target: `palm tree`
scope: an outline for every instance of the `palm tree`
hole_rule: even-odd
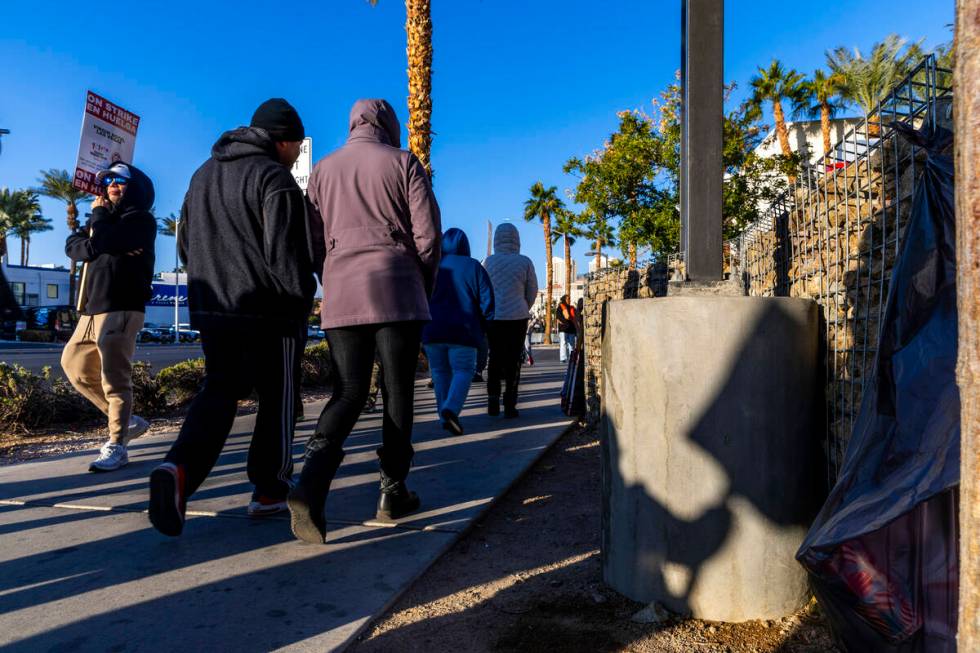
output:
[[[602,248],[605,246],[611,246],[615,245],[615,236],[613,227],[609,223],[608,218],[604,213],[588,208],[580,216],[580,222],[586,227],[583,231],[584,236],[594,241],[595,255],[594,261],[596,270],[600,269],[602,265]]]
[[[564,286],[565,294],[571,294],[572,273],[571,246],[582,233],[579,224],[579,216],[573,212],[563,208],[557,212],[555,228],[551,236],[552,242],[556,242],[561,237],[564,242],[564,269],[565,273]]]
[[[21,240],[21,250],[20,265],[26,265],[29,259],[29,243],[31,234],[37,232],[51,230],[50,221],[42,216],[37,193],[31,190],[11,191],[5,188],[0,190],[0,242],[0,251],[7,255],[7,236],[11,234],[15,235]]]
[[[177,223],[180,218],[173,213],[170,213],[167,217],[159,218],[158,221],[158,234],[171,237],[176,237]]]
[[[408,123],[409,135],[408,145],[411,152],[415,154],[431,177],[432,171],[430,154],[432,137],[431,126],[432,99],[431,94],[431,69],[433,52],[432,41],[432,26],[430,0],[405,0],[406,10],[406,24],[409,94],[408,99],[409,119]],[[369,0],[373,7],[379,0]]]
[[[524,204],[524,219],[529,222],[540,218],[543,227],[546,252],[546,289],[545,344],[551,344],[551,318],[553,287],[552,244],[551,235],[551,217],[563,209],[564,205],[561,199],[557,195],[557,189],[554,185],[546,189],[539,180],[530,189],[531,196]]]
[[[859,49],[850,50],[844,47],[839,47],[826,53],[827,63],[832,73],[840,75],[842,82],[841,94],[846,99],[857,103],[867,116],[873,112],[882,98],[909,72],[916,59],[921,57],[922,50],[919,42],[907,45],[907,40],[895,34],[890,34],[883,41],[873,44],[868,57],[864,57]]]
[[[52,230],[51,220],[42,215],[37,193],[30,191],[21,191],[20,210],[11,230],[21,241],[21,252],[20,263],[23,267],[29,263],[30,242],[32,234]]]
[[[786,98],[795,104],[799,103],[803,93],[802,89],[803,75],[792,69],[786,69],[778,60],[773,59],[768,69],[759,68],[759,74],[752,78],[751,85],[753,92],[751,103],[760,108],[765,101],[771,102],[776,132],[782,153],[786,157],[791,157],[793,153],[789,141],[782,101]]]
[[[817,69],[811,78],[803,83],[804,94],[803,101],[797,105],[797,112],[811,118],[820,117],[823,142],[823,156],[827,155],[831,148],[830,121],[844,106],[840,96],[844,80],[842,74],[833,72],[828,75],[823,69]]]
[[[12,229],[18,213],[19,191],[11,191],[8,187],[0,188],[0,260],[6,259],[8,253],[7,248],[7,235]]]
[[[67,170],[50,169],[41,172],[41,176],[38,180],[40,185],[37,190],[41,194],[50,198],[60,200],[66,203],[66,220],[69,231],[73,232],[79,228],[79,214],[78,203],[87,199],[88,194],[77,189],[72,184],[72,178]],[[77,269],[77,263],[71,259],[69,265],[70,270],[68,304],[75,305],[75,280]]]

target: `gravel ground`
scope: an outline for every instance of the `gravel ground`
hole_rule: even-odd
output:
[[[459,651],[559,651],[563,653],[598,653],[620,651],[643,653],[771,653],[823,653],[837,651],[814,603],[792,617],[775,621],[728,624],[676,619],[660,625],[634,623],[630,618],[643,607],[602,584],[599,553],[599,445],[595,432],[577,428],[566,434],[490,512],[416,583],[405,595],[348,650],[357,653]]]

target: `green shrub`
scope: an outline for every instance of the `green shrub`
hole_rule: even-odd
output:
[[[143,416],[154,415],[164,412],[167,408],[166,397],[161,393],[159,381],[152,373],[152,365],[144,361],[135,361],[132,367],[132,380],[134,399],[134,412]]]
[[[323,387],[330,383],[333,373],[333,363],[329,348],[326,341],[306,347],[301,363],[302,376],[301,385],[305,387]]]
[[[63,379],[52,380],[50,367],[45,367],[40,375],[31,372],[20,365],[4,363],[0,363],[0,427],[6,430],[21,431],[33,428],[44,427],[57,422],[95,416],[100,414],[89,402],[82,397]]]
[[[38,329],[24,329],[17,332],[17,336],[21,342],[52,342],[55,340],[53,331]]]
[[[35,374],[17,364],[0,363],[0,428],[12,432],[22,432],[55,424],[70,424],[98,417],[102,414],[64,379],[52,377],[50,368],[45,367],[41,374]],[[204,358],[199,358],[178,363],[162,369],[154,375],[150,363],[138,361],[133,363],[132,380],[134,399],[134,412],[146,416],[165,414],[190,402],[200,390],[205,377]],[[302,387],[323,387],[330,383],[333,373],[332,359],[326,342],[307,347],[301,361]]]
[[[180,407],[192,400],[198,392],[204,380],[205,374],[204,358],[198,358],[181,362],[160,370],[155,377],[155,381],[158,387],[158,393],[165,406],[172,408]]]

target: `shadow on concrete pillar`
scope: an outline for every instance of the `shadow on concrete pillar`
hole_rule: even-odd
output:
[[[811,299],[681,296],[610,302],[603,348],[602,485],[603,514],[602,535],[603,576],[610,585],[635,601],[657,601],[676,613],[717,621],[779,618],[796,611],[808,601],[807,578],[794,556],[822,500],[821,477],[818,307]]]

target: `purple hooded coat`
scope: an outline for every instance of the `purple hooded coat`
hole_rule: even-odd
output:
[[[414,154],[400,149],[400,129],[394,110],[384,99],[359,99],[350,113],[350,132],[346,145],[316,163],[308,187],[315,268],[322,271],[323,296],[320,321],[324,329],[367,324],[430,319],[428,304],[439,264],[441,231],[440,212],[426,172]]]

